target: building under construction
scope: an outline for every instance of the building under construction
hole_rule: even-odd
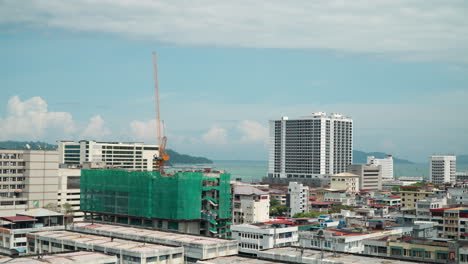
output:
[[[123,224],[184,233],[226,238],[230,237],[231,213],[231,198],[230,175],[222,172],[203,171],[178,172],[168,176],[155,171],[92,170],[82,170],[81,181],[81,209],[85,214],[85,219],[93,221]]]

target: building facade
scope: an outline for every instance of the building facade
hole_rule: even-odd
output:
[[[289,119],[285,116],[280,120],[274,120],[270,121],[270,138],[269,161],[268,178],[313,178],[319,175],[340,173],[346,171],[347,166],[352,163],[352,150],[353,122],[351,118],[338,114],[332,114],[328,115],[322,112],[318,112],[306,117],[295,119]]]
[[[270,198],[267,192],[264,192],[254,187],[247,185],[238,184],[234,186],[233,201],[233,224],[245,224],[268,221],[269,219]]]
[[[349,173],[355,174],[359,176],[359,190],[382,190],[382,174],[381,165],[368,165],[358,164],[356,165],[349,165]]]
[[[429,161],[430,167],[430,182],[437,184],[451,183],[455,183],[456,179],[456,156],[431,156]]]
[[[309,187],[297,182],[290,182],[288,187],[288,191],[286,205],[288,208],[288,212],[291,217],[298,213],[305,213],[309,212],[309,207],[308,203],[309,199]]]
[[[335,174],[331,176],[331,181],[330,188],[336,190],[343,190],[347,192],[348,193],[358,193],[360,189],[359,188],[359,176],[355,174],[349,173],[338,173],[340,174]]]
[[[59,141],[58,144],[59,160],[60,164],[65,164],[71,166],[81,167],[86,162],[103,162],[107,166],[111,168],[119,168],[131,171],[151,171],[156,169],[155,157],[159,155],[159,145],[146,145],[142,143],[105,142],[101,142],[82,140],[78,142],[66,141]]]
[[[73,215],[74,221],[82,221],[84,213],[80,211],[80,183],[81,169],[75,168],[59,168],[58,173],[59,180],[58,191],[58,200],[57,205],[61,208],[63,213],[70,215]]]
[[[232,238],[239,242],[239,252],[250,253],[254,253],[260,250],[296,245],[298,242],[298,226],[286,226],[278,224],[269,224],[260,223],[256,224],[233,225],[231,228],[232,230]]]
[[[393,159],[392,155],[388,155],[388,156],[382,159],[375,158],[374,156],[368,156],[367,159],[367,164],[374,165],[380,165],[382,170],[382,178],[385,179],[394,179],[393,164]]]
[[[51,203],[57,204],[58,168],[58,155],[57,151],[28,150],[14,150],[0,149],[0,216],[10,216],[28,209],[39,207],[43,207]]]

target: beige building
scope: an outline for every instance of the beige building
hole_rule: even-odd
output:
[[[359,176],[355,174],[349,173],[338,173],[340,174],[335,174],[331,176],[330,183],[331,181],[330,187],[331,189],[338,190],[344,190],[349,193],[355,193],[359,192]]]
[[[74,221],[82,221],[84,214],[80,210],[80,183],[81,169],[73,168],[60,168],[58,171],[59,184],[58,187],[58,200],[57,204],[61,207],[63,213],[73,215]],[[69,203],[71,211],[66,212],[67,206],[65,205]]]
[[[23,211],[34,208],[43,207],[50,203],[57,204],[58,170],[58,151],[28,150],[14,150],[0,149],[0,216],[11,216]]]
[[[252,186],[239,184],[234,186],[233,203],[233,224],[248,224],[252,223],[268,221],[269,219],[269,214],[270,198],[268,193],[260,190]]]
[[[359,190],[382,190],[382,174],[381,165],[367,165],[359,164],[357,165],[350,165],[348,169],[349,173],[355,174],[359,176]]]
[[[399,191],[399,195],[401,198],[401,208],[404,209],[408,210],[412,210],[417,208],[417,202],[420,200],[426,200],[429,196],[433,195],[434,191],[431,189],[424,189],[419,187],[409,186],[402,186]]]

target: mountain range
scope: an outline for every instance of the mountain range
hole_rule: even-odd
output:
[[[390,154],[379,152],[365,152],[357,150],[353,150],[353,164],[366,164],[367,162],[367,156],[373,156],[380,159],[386,157]],[[393,157],[394,164],[414,164],[414,162],[408,160],[396,158],[397,157]]]

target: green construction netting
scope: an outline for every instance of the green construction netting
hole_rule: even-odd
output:
[[[171,177],[162,176],[157,172],[134,172],[111,170],[82,170],[81,181],[81,210],[95,212],[103,212],[152,218],[177,219],[199,219],[201,208],[202,173],[192,172],[177,173]]]
[[[230,178],[230,174],[222,174],[220,175],[219,188],[219,213],[218,217],[222,219],[227,218],[231,218],[231,193]]]

